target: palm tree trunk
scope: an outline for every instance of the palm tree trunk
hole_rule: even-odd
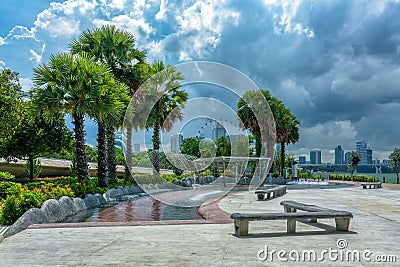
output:
[[[80,115],[75,112],[72,114],[73,119],[75,138],[75,151],[76,163],[78,178],[78,182],[82,182],[90,179],[87,160],[86,154],[85,143],[84,116]]]
[[[126,158],[125,167],[124,179],[127,180],[131,177],[130,168],[130,167],[132,164],[132,127],[131,123],[127,122],[126,129],[127,133],[126,144],[126,149],[125,154]]]
[[[107,168],[106,155],[106,130],[104,125],[100,123],[98,125],[98,134],[97,138],[98,146],[98,161],[97,159],[98,165],[98,186],[104,188],[108,186]]]
[[[156,175],[160,173],[160,161],[159,157],[160,139],[160,112],[160,104],[158,101],[154,107],[156,110],[156,119],[153,128],[153,135],[152,139],[153,143],[153,158],[154,174],[156,174]]]
[[[115,143],[115,130],[113,125],[108,125],[107,128],[107,162],[108,174],[108,178],[114,182],[116,182],[117,178],[117,168],[116,170],[117,164],[116,160]]]
[[[285,144],[286,143],[282,142],[280,148],[280,164],[281,162],[280,171],[282,177],[284,175],[285,161]]]

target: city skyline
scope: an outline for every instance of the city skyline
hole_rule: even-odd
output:
[[[329,150],[329,154],[333,154],[332,160],[320,160],[322,164],[326,163],[333,164],[347,164],[349,159],[349,155],[351,151],[357,152],[360,156],[360,165],[364,165],[379,164],[383,163],[388,164],[388,157],[384,158],[373,157],[373,150],[369,147],[367,142],[364,140],[359,140],[355,142],[354,149],[343,149],[341,145],[337,145],[334,150]],[[309,152],[309,160],[307,160],[307,156],[303,155],[295,155],[296,160],[301,164],[319,164],[315,162],[314,163],[315,157],[320,157],[322,158],[323,154],[321,149],[310,149]],[[316,152],[320,154],[316,156],[313,154],[314,160],[311,159],[311,155]],[[325,154],[325,159],[328,158]]]

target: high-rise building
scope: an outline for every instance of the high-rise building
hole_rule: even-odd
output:
[[[306,157],[304,156],[299,156],[299,164],[306,164]]]
[[[356,151],[360,156],[360,160],[359,165],[372,164],[372,151],[368,146],[367,142],[366,142],[363,140],[356,142]]]
[[[344,152],[342,148],[341,149],[341,145],[338,145],[335,149],[335,164],[344,164]]]
[[[350,162],[350,156],[351,152],[349,151],[345,153],[344,165],[345,164],[349,164]]]
[[[321,150],[310,150],[310,164],[319,164],[323,163],[321,161]]]
[[[183,135],[180,133],[171,136],[171,151],[175,153],[179,153],[180,151],[180,147],[183,141]]]
[[[227,134],[225,128],[218,122],[216,122],[216,126],[212,131],[212,138],[213,140],[217,140],[219,138],[223,136],[226,137]]]
[[[366,153],[367,159],[367,164],[373,164],[372,153],[372,149],[368,148],[366,152],[368,153]]]

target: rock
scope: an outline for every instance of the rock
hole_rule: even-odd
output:
[[[104,196],[98,193],[97,193],[94,195],[98,198],[100,205],[105,205],[107,202],[107,200],[103,197]]]
[[[73,202],[70,197],[66,196],[62,196],[58,201],[60,205],[62,213],[63,212],[65,212],[65,217],[72,215],[76,213],[76,209]]]
[[[36,208],[31,208],[22,215],[9,229],[4,235],[6,238],[13,235],[18,233],[26,229],[31,225],[36,224],[48,223],[49,221],[48,217],[47,216],[44,212],[43,210]]]
[[[58,222],[64,220],[66,216],[64,212],[61,211],[61,209],[60,205],[58,201],[54,199],[48,199],[42,204],[41,209],[46,215],[48,218],[49,222],[54,223],[54,222]]]
[[[100,206],[100,204],[99,200],[97,196],[91,194],[87,194],[84,199],[85,204],[88,209],[92,209]]]
[[[124,195],[124,191],[122,187],[120,186],[118,186],[116,190],[116,196],[119,196]]]
[[[76,211],[76,213],[87,209],[85,202],[80,198],[78,197],[79,198],[74,198],[73,201],[74,206]]]
[[[107,190],[106,194],[107,192],[109,196],[109,198],[115,198],[117,195],[117,190],[113,188],[112,187],[111,189]]]

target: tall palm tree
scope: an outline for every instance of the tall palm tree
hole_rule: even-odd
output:
[[[280,174],[283,176],[285,165],[285,146],[291,143],[296,143],[299,139],[299,130],[298,125],[300,122],[291,112],[291,111],[284,106],[284,104],[279,101],[278,106],[279,107],[276,111],[277,117],[276,115],[277,124],[276,122],[277,143],[280,143]]]
[[[121,95],[125,96],[127,97],[125,93],[127,89],[125,85],[114,80],[112,74],[104,77],[106,81],[104,85],[97,90],[94,90],[92,94],[94,101],[92,108],[89,114],[98,124],[98,135],[97,139],[98,145],[98,187],[108,187],[107,162],[107,156],[106,133],[107,127],[116,120],[120,120],[126,108],[127,100],[125,99],[121,99]]]
[[[98,64],[93,58],[86,54],[74,55],[67,53],[56,54],[50,56],[49,64],[44,64],[34,69],[34,74],[33,79],[35,87],[33,90],[33,102],[36,107],[41,110],[43,115],[47,120],[52,121],[59,113],[69,113],[72,117],[74,126],[75,150],[78,178],[80,182],[89,179],[89,174],[85,146],[85,138],[84,123],[85,115],[90,113],[94,103],[93,92],[105,85],[105,77],[110,74],[109,68],[104,64]]]
[[[280,149],[281,166],[279,166],[281,175],[283,175],[285,154],[285,145],[299,141],[299,133],[298,124],[300,123],[287,107],[280,101],[271,95],[269,91],[265,90],[261,90],[262,94],[269,105],[275,121],[276,135],[276,142],[280,144]],[[237,113],[243,124],[242,127],[250,130],[254,137],[256,142],[256,156],[260,156],[262,146],[261,141],[260,124],[257,119],[252,110],[247,103],[250,99],[254,98],[258,95],[250,91],[245,94],[238,102],[238,111]]]
[[[138,88],[141,82],[141,76],[136,65],[144,64],[146,53],[135,48],[135,39],[132,34],[124,30],[118,29],[115,26],[107,25],[97,29],[84,31],[79,38],[75,39],[70,42],[70,48],[73,53],[77,53],[84,51],[94,56],[98,61],[103,62],[109,66],[116,79],[126,84],[129,89],[126,93],[131,97]],[[106,130],[107,142],[107,162],[109,175],[110,179],[116,179],[116,166],[115,145],[114,141],[115,135],[115,127],[122,126],[122,119],[118,121],[114,120],[109,123]],[[127,127],[126,162],[132,162],[132,138],[131,127],[128,123]],[[126,176],[130,174],[127,164],[125,170]]]
[[[171,66],[165,66],[162,61],[157,61],[147,66],[146,76],[150,77],[143,86],[143,89],[150,95],[156,96],[158,100],[156,100],[154,105],[145,124],[145,128],[154,130],[152,138],[153,144],[153,162],[154,170],[157,175],[160,171],[160,158],[159,154],[160,142],[160,130],[165,131],[171,130],[175,122],[182,119],[182,111],[188,98],[188,94],[184,90],[179,90],[180,86],[179,81],[184,79],[181,72],[177,71],[175,67]]]

